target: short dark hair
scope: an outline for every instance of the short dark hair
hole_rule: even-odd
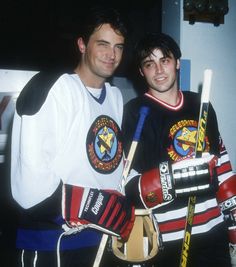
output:
[[[147,57],[151,55],[154,49],[160,49],[165,57],[169,57],[171,52],[177,61],[181,56],[181,51],[178,45],[173,38],[166,34],[162,33],[148,33],[140,39],[137,43],[135,47],[135,60],[139,67],[140,66],[143,60]]]
[[[94,30],[98,28],[104,24],[110,24],[114,31],[122,35],[126,40],[128,30],[127,27],[126,21],[122,14],[116,9],[112,7],[106,6],[108,7],[104,7],[103,5],[96,5],[92,7],[87,11],[81,26],[80,31],[78,35],[83,38],[84,42],[87,44],[91,35],[93,34]]]

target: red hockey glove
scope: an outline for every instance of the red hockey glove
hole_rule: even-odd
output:
[[[115,191],[108,191],[89,188],[85,188],[69,185],[64,185],[64,217],[66,221],[70,227],[78,227],[85,224],[90,227],[95,228],[109,234],[120,236],[124,240],[128,239],[131,230],[134,222],[134,207],[128,202],[124,196],[119,193]]]
[[[228,225],[229,241],[230,253],[232,266],[236,266],[236,175],[234,175],[227,179],[220,185],[219,190],[217,193],[217,198],[219,202],[220,207],[225,217],[225,219]]]
[[[175,198],[180,195],[188,195],[197,194],[208,191],[213,188],[217,187],[218,183],[217,183],[214,175],[217,162],[217,157],[208,154],[208,155],[201,158],[196,158],[184,160],[173,164],[172,165],[168,162],[163,162],[159,164],[159,169],[154,169],[147,172],[141,175],[140,180],[140,195],[143,203],[146,208],[154,208],[161,204],[167,204]]]
[[[232,266],[236,266],[236,208],[232,209],[234,210],[231,210],[230,214],[231,226],[228,227],[229,235],[229,244],[230,252],[231,262]]]

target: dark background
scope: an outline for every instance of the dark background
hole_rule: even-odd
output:
[[[145,31],[159,31],[161,28],[161,0],[153,0],[137,1],[131,0],[125,1],[91,0],[84,1],[66,0],[8,0],[6,1],[1,1],[0,10],[0,68],[39,70],[61,66],[66,67],[75,65],[76,61],[73,38],[80,20],[86,12],[87,8],[95,3],[97,4],[113,6],[120,10],[126,17],[131,30],[128,48],[124,62],[118,72],[117,76],[125,76],[126,66],[130,59],[132,54],[132,45]]]
[[[138,38],[148,31],[153,31],[157,32],[161,30],[161,0],[152,0],[138,1],[130,0],[123,2],[103,0],[86,1],[86,3],[73,0],[59,0],[55,1],[51,0],[7,0],[1,1],[0,8],[0,69],[31,70],[41,71],[51,68],[70,68],[75,66],[77,57],[75,52],[74,37],[77,26],[89,7],[95,4],[114,6],[126,16],[130,30],[128,46],[122,63],[115,76],[124,76],[129,77],[131,68],[130,63],[132,60],[132,47]],[[0,164],[0,267],[15,267],[15,238],[18,213],[17,206],[11,197],[10,186],[9,166],[7,157],[6,164]]]

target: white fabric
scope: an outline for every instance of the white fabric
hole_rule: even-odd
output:
[[[122,177],[123,162],[121,161],[118,167],[111,173],[105,175],[96,171],[90,164],[87,157],[86,146],[86,140],[89,129],[94,120],[101,115],[110,116],[120,127],[122,118],[123,104],[122,96],[118,88],[109,86],[111,85],[106,82],[106,97],[104,102],[100,104],[95,100],[84,86],[79,78],[77,74],[63,74],[55,83],[52,87],[44,103],[39,111],[35,114],[31,116],[23,115],[21,118],[16,112],[14,116],[14,125],[12,135],[12,156],[11,181],[13,197],[23,208],[29,208],[49,197],[57,188],[61,180],[65,183],[85,187],[92,187],[100,189],[116,189]]]

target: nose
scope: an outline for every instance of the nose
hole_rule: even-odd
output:
[[[111,47],[110,52],[110,56],[113,60],[116,56],[116,54],[115,47]]]
[[[156,72],[158,73],[162,73],[163,71],[163,66],[160,64],[158,63],[154,66],[156,66]]]

